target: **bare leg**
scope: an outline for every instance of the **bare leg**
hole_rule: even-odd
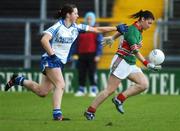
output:
[[[122,93],[126,98],[131,96],[136,95],[142,92],[148,88],[149,84],[149,83],[146,77],[143,73],[139,72],[137,73],[133,73],[128,76],[128,80],[129,79],[137,84],[131,86],[126,90],[123,92]]]
[[[27,80],[25,79],[23,83],[23,84],[26,88],[30,90],[39,96],[43,97],[47,95],[49,91],[53,88],[53,84],[52,83],[48,78],[47,76],[43,75],[41,84],[39,84],[31,80]]]
[[[24,80],[23,85],[28,89],[29,89],[39,96],[43,97],[47,95],[49,91],[53,88],[53,84],[55,88],[54,90],[53,99],[53,105],[54,109],[60,109],[61,105],[62,96],[63,94],[65,85],[64,80],[62,75],[61,70],[60,68],[55,68],[51,69],[47,68],[46,71],[47,76],[43,75],[42,82],[40,86],[38,83],[37,83],[33,81],[29,80]]]
[[[48,76],[43,76],[42,83],[40,86],[38,83],[37,83],[30,80],[24,80],[23,85],[27,88],[31,90],[35,93],[40,96],[44,96],[48,94],[48,93],[53,87],[54,85],[53,99],[53,116],[54,120],[62,120],[62,118],[61,103],[63,94],[65,85],[61,70],[60,68],[46,68],[46,75]]]
[[[106,88],[98,94],[98,95],[92,103],[91,106],[92,107],[95,109],[97,109],[101,103],[103,103],[108,97],[109,96],[117,89],[121,81],[120,79],[119,79],[115,76],[111,74],[109,79],[108,82],[107,88]]]
[[[65,84],[62,73],[60,68],[58,68],[48,69],[47,67],[46,72],[46,73],[49,79],[51,80],[55,87],[53,95],[53,105],[54,109],[61,109],[61,103],[64,90],[65,86]]]

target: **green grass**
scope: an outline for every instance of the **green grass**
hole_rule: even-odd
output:
[[[105,101],[101,107],[97,110],[96,115],[96,119],[93,121],[88,121],[84,118],[83,113],[90,103],[92,102],[93,98],[84,97],[82,98],[77,98],[70,94],[65,94],[63,98],[62,108],[65,117],[71,118],[71,121],[63,121],[61,122],[52,120],[52,105],[51,94],[44,98],[40,98],[29,92],[23,93],[10,93],[0,92],[0,131],[111,131],[172,131],[176,131],[180,130],[180,96],[171,96],[149,95],[140,95],[133,97],[129,98],[124,104],[125,113],[123,116],[116,111],[114,106],[111,102],[112,97]],[[113,125],[107,126],[108,123],[112,123]]]

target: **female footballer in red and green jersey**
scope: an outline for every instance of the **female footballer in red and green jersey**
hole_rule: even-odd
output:
[[[138,20],[128,27],[128,32],[124,34],[124,39],[122,43],[120,45],[113,59],[112,60],[110,71],[110,76],[109,78],[107,87],[102,91],[99,94],[85,112],[84,114],[88,121],[89,120],[93,120],[95,117],[95,113],[98,107],[117,89],[122,80],[127,78],[136,84],[132,85],[112,99],[112,101],[115,105],[117,110],[121,113],[124,114],[123,105],[124,102],[128,97],[136,95],[142,92],[148,88],[149,84],[147,79],[140,68],[136,66],[136,58],[137,58],[148,68],[152,70],[156,70],[160,67],[148,62],[139,51],[139,50],[142,46],[142,34],[143,30],[147,30],[152,24],[154,20],[154,16],[153,15],[149,10],[143,11],[142,10],[130,16],[135,19],[138,18]],[[120,33],[117,33],[112,36],[104,38],[104,44],[112,44],[114,40],[120,36]]]

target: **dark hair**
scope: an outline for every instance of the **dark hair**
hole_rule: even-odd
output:
[[[57,19],[61,18],[64,19],[66,18],[66,14],[68,13],[71,14],[72,13],[74,8],[77,8],[76,5],[72,4],[65,4],[62,8],[61,7],[59,11],[58,9],[58,11],[54,17]]]
[[[140,11],[136,13],[131,15],[130,18],[135,18],[133,19],[140,18],[137,20],[141,20],[142,16],[144,19],[153,19],[154,20],[155,19],[153,13],[147,10],[143,11],[144,10],[140,10]]]

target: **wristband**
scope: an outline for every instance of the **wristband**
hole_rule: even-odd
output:
[[[146,67],[149,62],[146,60],[144,60],[143,63]]]
[[[57,56],[54,54],[49,56],[51,57],[49,58],[55,58]]]

